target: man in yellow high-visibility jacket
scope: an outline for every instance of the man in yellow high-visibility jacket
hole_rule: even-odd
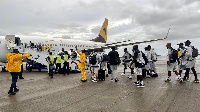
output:
[[[80,67],[80,69],[82,76],[82,80],[80,81],[85,82],[87,81],[85,69],[86,65],[86,59],[85,50],[82,51],[82,53],[79,52],[76,46],[77,53],[80,55],[80,58],[78,66]]]
[[[12,83],[9,91],[8,92],[9,95],[15,95],[17,91],[18,92],[19,90],[19,88],[18,90],[16,85],[18,77],[18,76],[21,71],[21,69],[22,59],[23,59],[27,58],[31,56],[30,54],[23,54],[25,55],[19,54],[19,53],[18,49],[14,49],[13,52],[14,53],[8,53],[6,56],[8,60],[7,67],[6,65],[6,70],[9,71],[12,77]],[[14,92],[13,90],[14,88]]]
[[[61,70],[61,66],[62,60],[61,53],[56,57],[55,61],[56,59],[56,68],[55,72],[56,74],[58,69],[59,74]]]
[[[66,72],[69,76],[69,59],[68,52],[66,51],[64,51],[64,55],[62,57],[63,61],[64,59],[63,68],[63,72],[65,76]],[[67,66],[67,70],[66,68]]]
[[[46,59],[49,65],[49,77],[50,75],[52,79],[53,77],[53,71],[55,68],[54,63],[55,65],[55,59],[53,55],[52,56],[52,52],[50,52],[48,57]]]

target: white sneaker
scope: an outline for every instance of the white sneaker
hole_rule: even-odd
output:
[[[136,81],[136,82],[133,83],[138,86],[139,84],[140,86],[140,83]]]
[[[93,82],[97,82],[97,80],[92,80]]]
[[[123,72],[121,75],[125,75]]]
[[[150,74],[154,75],[157,73],[153,72]]]
[[[147,74],[146,78],[150,78],[152,76],[148,75]]]
[[[176,77],[176,81],[177,79],[178,81],[182,78],[180,77]]]
[[[132,75],[131,75],[127,78],[132,79]]]
[[[141,87],[139,88],[144,87],[145,87],[143,83],[143,85],[141,84],[140,84],[136,87]]]
[[[113,82],[113,79],[110,80]]]

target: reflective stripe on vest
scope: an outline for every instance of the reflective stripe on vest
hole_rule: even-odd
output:
[[[50,62],[47,63],[52,64],[54,63],[54,56],[50,55],[49,58],[50,56]]]
[[[57,56],[57,58],[56,62],[58,63],[62,63],[62,61],[61,56]]]
[[[68,59],[68,55],[65,54],[64,57],[64,62],[69,62]]]

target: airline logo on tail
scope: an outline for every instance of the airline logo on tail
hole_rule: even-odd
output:
[[[105,20],[98,36],[98,38],[97,36],[94,40],[93,38],[92,41],[106,43],[107,41],[107,29],[108,23],[108,19],[105,18]]]

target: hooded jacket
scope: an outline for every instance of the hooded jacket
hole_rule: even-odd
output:
[[[85,53],[80,53],[77,49],[77,52],[80,56],[80,58],[78,66],[81,67],[85,67],[86,65],[86,57]]]
[[[10,72],[21,72],[21,68],[22,60],[23,59],[30,57],[30,54],[24,54],[24,55],[12,53],[8,53],[6,56],[8,60],[8,62],[6,66],[6,70]]]

